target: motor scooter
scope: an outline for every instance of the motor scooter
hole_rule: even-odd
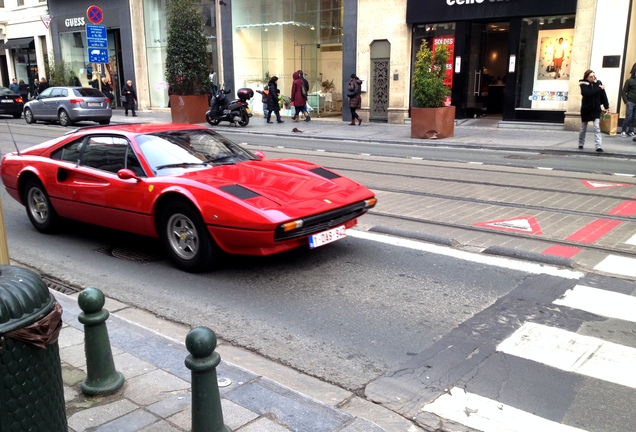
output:
[[[211,99],[210,104],[210,108],[206,115],[207,122],[211,125],[217,125],[222,121],[229,121],[232,125],[244,127],[249,124],[249,119],[252,115],[248,105],[248,100],[252,98],[254,94],[253,90],[248,88],[240,88],[237,93],[238,98],[230,101],[226,95],[232,92],[221,87]]]

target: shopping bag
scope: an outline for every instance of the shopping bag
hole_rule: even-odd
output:
[[[609,135],[613,136],[617,134],[618,125],[618,121],[619,113],[611,113],[607,114],[602,112],[600,119],[600,126],[601,132]]]

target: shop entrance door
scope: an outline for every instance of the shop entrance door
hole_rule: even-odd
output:
[[[468,117],[478,118],[501,119],[503,114],[504,104],[504,92],[507,68],[507,60],[509,53],[509,22],[484,23],[476,22],[470,24],[469,51],[469,74],[468,91],[466,103],[466,112]]]

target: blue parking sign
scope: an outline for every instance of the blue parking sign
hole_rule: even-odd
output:
[[[89,47],[88,50],[89,63],[108,63],[108,48],[103,48]]]

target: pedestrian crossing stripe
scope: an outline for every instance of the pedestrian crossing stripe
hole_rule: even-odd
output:
[[[497,351],[547,365],[564,371],[571,372],[636,389],[636,348],[629,347],[589,336],[582,335],[561,329],[530,322],[526,323],[497,347]]]
[[[636,235],[634,235],[629,239],[625,242],[625,243],[629,245],[636,245]]]
[[[621,256],[609,255],[596,265],[594,269],[602,272],[611,273],[618,275],[636,277],[636,259]]]
[[[586,286],[580,285],[576,285],[575,287],[565,292],[563,296],[552,303],[586,311],[601,316],[618,319],[631,322],[636,322],[636,297]]]
[[[449,391],[438,398],[432,403],[423,407],[421,411],[430,412],[445,419],[451,420],[480,431],[497,432],[586,432],[581,429],[551,421],[535,415],[491,399],[474,394],[457,387],[453,387]]]

